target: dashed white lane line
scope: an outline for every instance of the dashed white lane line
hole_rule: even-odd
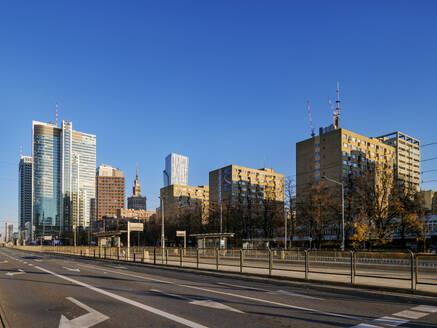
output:
[[[381,324],[396,327],[394,326],[398,326],[406,323],[410,320],[402,319],[390,316],[385,316],[372,321],[377,324]]]
[[[398,317],[410,319],[419,319],[429,314],[430,313],[426,313],[415,311],[409,310],[405,310],[394,314],[393,315]]]
[[[366,319],[354,316],[342,314],[327,312],[315,309],[297,306],[295,306],[288,304],[252,297],[226,292],[224,292],[212,289],[193,286],[183,284],[179,284],[169,281],[152,278],[147,275],[137,275],[125,272],[113,271],[113,273],[139,278],[143,280],[155,281],[167,284],[175,285],[187,288],[200,290],[208,292],[249,300],[263,303],[270,304],[292,309],[321,314],[323,315],[342,318],[357,321],[367,321]],[[104,270],[100,268],[95,266],[83,265],[81,266],[90,267],[102,271]]]
[[[378,319],[372,321],[372,323],[380,324],[389,326],[394,327],[404,324],[412,320],[416,320],[421,318],[432,313],[437,312],[437,307],[433,306],[424,305],[421,305],[405,310],[392,314],[392,316],[385,316]],[[381,328],[383,326],[377,326],[367,323],[363,323],[352,327],[353,328],[368,328],[377,327]]]
[[[77,280],[61,275],[38,266],[34,267],[44,272],[48,273],[57,277],[71,282],[78,285],[89,289],[101,294],[131,305],[155,314],[183,325],[190,327],[197,328],[205,328],[207,327],[197,323],[189,320],[169,313],[138,302],[124,297],[93,286]]]
[[[421,306],[418,306],[411,308],[411,310],[418,311],[433,313],[437,312],[437,307],[435,306],[419,305]]]
[[[298,297],[306,298],[316,300],[324,300],[321,298],[315,297],[307,295],[283,290],[279,290],[273,291],[255,287],[251,287],[240,285],[232,284],[221,282],[217,282],[217,284],[233,287],[237,287],[238,288],[251,290],[265,292],[271,294],[284,295]]]

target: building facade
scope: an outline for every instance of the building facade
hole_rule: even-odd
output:
[[[117,210],[117,218],[122,219],[126,219],[130,218],[133,219],[137,219],[145,221],[145,224],[149,222],[152,216],[156,214],[154,211],[139,210],[131,209],[127,209],[121,208]]]
[[[164,187],[166,187],[174,184],[176,185],[180,185],[184,186],[188,185],[188,167],[189,161],[188,157],[179,154],[171,153],[165,159],[165,169],[163,172],[164,183]]]
[[[197,186],[199,187],[174,184],[160,189],[161,207],[164,203],[164,213],[166,217],[171,217],[179,215],[185,211],[198,211],[202,218],[202,222],[206,222],[208,217],[209,203],[209,186]],[[157,214],[161,215],[160,208]]]
[[[378,137],[378,139],[389,145],[394,146],[396,153],[395,172],[396,178],[409,188],[417,192],[420,191],[420,140],[416,139],[398,131]]]
[[[314,183],[319,181],[324,176],[337,181],[344,181],[350,176],[357,176],[369,169],[378,167],[383,169],[387,172],[393,172],[396,161],[396,151],[394,147],[385,143],[379,139],[366,137],[342,128],[331,130],[300,142],[296,143],[296,192],[298,200]]]
[[[72,122],[62,121],[62,127],[58,127],[54,124],[33,121],[32,136],[32,155],[33,159],[32,176],[32,204],[33,211],[32,216],[33,238],[37,239],[44,235],[58,236],[64,232],[72,231],[75,227],[88,228],[92,214],[91,205],[95,198],[96,136],[72,130]]]
[[[5,235],[4,239],[5,243],[11,242],[12,241],[13,233],[13,223],[11,222],[5,222]]]
[[[19,206],[18,204],[19,212],[19,230],[24,232],[27,223],[29,222],[31,225],[32,219],[32,157],[28,156],[21,156],[19,164],[19,185],[18,192]]]
[[[117,217],[117,210],[125,208],[125,179],[122,171],[107,165],[103,164],[97,169],[96,184],[96,189],[95,191],[96,195],[94,220],[99,220],[105,217]]]
[[[209,181],[210,185],[209,194],[210,205],[216,207],[220,204],[226,204],[229,206],[241,206],[245,207],[249,205],[257,205],[264,206],[267,201],[273,201],[283,205],[284,199],[284,175],[274,172],[274,170],[268,168],[256,169],[235,165],[231,165],[209,172]]]
[[[133,191],[133,195],[130,197],[128,197],[128,209],[139,210],[141,210],[146,211],[147,207],[147,201],[146,197],[141,195],[141,191],[140,182],[138,176],[138,168],[137,166],[136,173],[136,178],[134,184]]]

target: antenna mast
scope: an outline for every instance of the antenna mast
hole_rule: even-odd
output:
[[[58,127],[58,102],[56,102],[56,127]]]
[[[310,123],[311,133],[311,137],[314,137],[315,136],[313,124],[311,112],[310,102],[308,100],[307,103],[307,109]]]
[[[23,145],[20,145],[20,159],[23,154]]]
[[[337,93],[336,108],[334,114],[334,127],[335,129],[339,129],[340,127],[340,85],[338,80],[337,82]]]

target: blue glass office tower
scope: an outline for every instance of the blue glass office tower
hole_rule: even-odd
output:
[[[50,123],[44,123],[33,121],[33,127],[32,152],[34,161],[32,173],[33,179],[33,237],[35,241],[42,236],[60,237],[62,233],[72,231],[74,227],[86,229],[90,225],[91,213],[91,203],[95,197],[96,140],[96,136],[72,130],[72,122],[62,121],[62,128]]]

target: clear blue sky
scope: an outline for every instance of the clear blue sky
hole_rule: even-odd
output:
[[[136,163],[139,163],[141,184],[150,209],[157,207],[165,156],[172,151],[190,157],[189,180],[190,185],[208,184],[208,171],[232,163],[258,168],[266,165],[285,175],[295,175],[295,142],[310,136],[310,131],[305,102],[311,100],[315,128],[330,124],[332,119],[327,99],[335,97],[336,80],[340,81],[342,88],[342,126],[370,137],[398,130],[418,138],[424,143],[436,141],[437,101],[437,1],[304,1],[200,1],[1,1],[0,6],[0,106],[1,114],[0,143],[0,232],[3,228],[3,220],[17,221],[17,191],[19,148],[22,143],[25,155],[31,153],[31,120],[55,121],[55,101],[60,102],[60,119],[72,121],[75,130],[97,134],[97,160],[122,169],[127,179],[127,196],[131,193]],[[437,156],[437,146],[423,148],[423,158]],[[436,168],[436,160],[423,165],[422,170]],[[423,175],[424,180],[437,179],[437,173]],[[437,189],[437,182],[422,186]]]

